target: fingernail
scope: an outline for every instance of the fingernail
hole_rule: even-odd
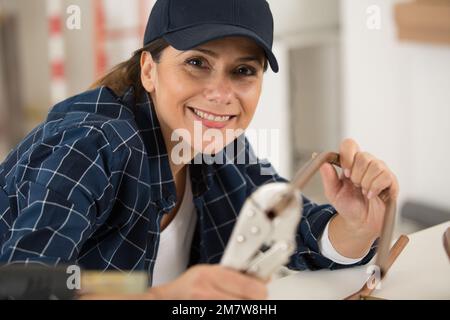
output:
[[[350,170],[349,169],[345,169],[344,172],[345,177],[348,178],[350,177]]]
[[[371,199],[373,197],[373,193],[374,192],[370,191],[367,196],[368,199]]]
[[[367,190],[366,189],[362,189],[363,196],[364,195],[368,194],[367,193]]]

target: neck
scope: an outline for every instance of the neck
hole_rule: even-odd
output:
[[[181,174],[182,176],[184,172],[187,167],[186,164],[174,164],[170,159],[170,167],[173,177],[175,181],[178,181],[177,177],[178,178]]]
[[[172,151],[174,147],[174,142],[166,138],[167,136],[162,129],[163,133],[163,136],[166,147],[168,153],[169,163],[170,168],[173,178],[176,190],[177,203],[175,207],[168,215],[164,216],[161,222],[161,230],[164,230],[171,222],[174,218],[178,211],[181,206],[182,200],[184,196],[186,184],[187,167],[186,162],[182,163],[175,163],[172,158]]]
[[[176,145],[183,142],[176,141],[172,141],[171,134],[170,130],[165,129],[161,124],[161,129],[164,141],[168,155],[170,168],[173,176],[173,178],[176,183],[180,181],[180,177],[184,177],[185,173],[186,165],[191,162],[194,158],[193,152],[191,152],[192,157],[185,158],[181,159],[184,161],[174,161],[172,154],[172,152]]]

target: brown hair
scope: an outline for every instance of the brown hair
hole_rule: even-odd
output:
[[[154,41],[142,48],[134,52],[130,59],[115,66],[111,71],[91,85],[91,89],[101,86],[108,86],[118,96],[122,96],[130,87],[134,88],[136,97],[140,97],[145,91],[142,85],[141,78],[141,70],[140,61],[142,53],[145,51],[149,52],[155,62],[159,62],[163,50],[167,48],[170,45],[163,39],[161,38]]]

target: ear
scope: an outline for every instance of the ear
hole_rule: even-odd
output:
[[[146,51],[144,51],[141,55],[140,63],[141,67],[141,81],[143,86],[147,92],[151,93],[155,91],[156,69],[156,64],[153,59],[150,53]]]

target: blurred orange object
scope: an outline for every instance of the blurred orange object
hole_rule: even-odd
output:
[[[397,4],[395,8],[395,18],[398,29],[398,36],[400,40],[407,40],[443,44],[450,44],[450,0],[416,0],[416,1]]]

